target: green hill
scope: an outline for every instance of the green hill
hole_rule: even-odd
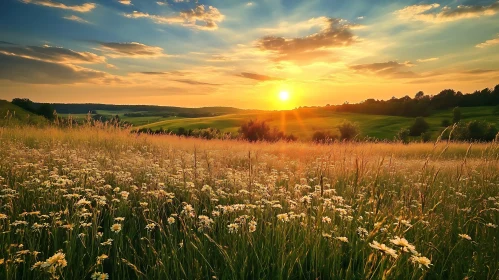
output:
[[[308,108],[288,111],[238,114],[231,114],[220,116],[188,119],[184,118],[174,118],[142,126],[139,128],[148,128],[155,130],[162,128],[169,129],[174,131],[181,127],[189,129],[217,128],[225,132],[236,132],[239,128],[241,124],[251,119],[266,120],[270,126],[278,128],[288,134],[292,134],[303,140],[309,140],[316,131],[328,130],[333,132],[337,131],[337,126],[346,120],[357,123],[363,135],[380,139],[393,139],[397,133],[403,128],[410,127],[415,118],[379,115],[375,115],[335,112],[319,108]],[[461,108],[462,116],[462,121],[481,120],[487,121],[493,123],[499,127],[499,117],[493,113],[495,107],[469,107],[467,108]],[[452,110],[446,110],[436,112],[425,119],[430,125],[430,130],[435,137],[440,133],[443,128],[441,124],[444,119],[452,120]]]
[[[32,113],[25,110],[5,100],[0,100],[0,126],[11,125],[20,125],[24,124],[41,125],[49,123],[45,118]]]

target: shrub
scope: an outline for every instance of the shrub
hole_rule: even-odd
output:
[[[458,123],[461,119],[461,111],[459,107],[455,107],[453,110],[453,123]]]
[[[425,143],[430,142],[431,140],[431,133],[429,132],[425,132],[421,134],[421,141]]]
[[[410,128],[410,136],[421,136],[421,134],[425,132],[429,129],[429,125],[428,124],[424,119],[423,117],[417,117],[415,120],[415,121],[411,127]]]
[[[409,138],[410,130],[406,128],[403,128],[397,133],[396,138],[400,141],[405,144],[408,144],[409,142]]]
[[[360,132],[360,131],[357,125],[351,122],[346,121],[337,127],[340,132],[340,136],[341,140],[344,140],[349,141],[354,139]]]
[[[331,133],[332,132],[326,131],[317,131],[313,134],[312,139],[312,141],[316,143],[329,143],[333,142],[338,139],[338,136]]]
[[[443,121],[442,119],[441,126],[443,127],[447,127],[451,125],[451,123],[448,119],[444,119]]]

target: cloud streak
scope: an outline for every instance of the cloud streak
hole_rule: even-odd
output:
[[[485,48],[497,45],[499,44],[499,35],[497,35],[497,38],[491,39],[484,42],[476,45],[477,48]]]
[[[112,58],[128,57],[133,58],[154,58],[158,57],[167,56],[167,55],[163,53],[163,49],[161,47],[153,46],[149,46],[141,43],[135,42],[126,43],[110,42],[98,42],[103,52],[108,56]]]
[[[499,0],[489,5],[460,5],[454,8],[448,7],[449,6],[441,7],[438,3],[422,5],[416,5],[408,6],[394,13],[401,19],[436,23],[456,21],[464,19],[477,18],[484,16],[491,16],[497,14],[499,11]]]
[[[33,4],[52,8],[56,8],[60,9],[69,10],[82,13],[90,12],[92,10],[96,7],[96,4],[92,3],[85,3],[81,5],[74,5],[72,6],[57,2],[49,0],[18,0],[26,4]]]
[[[350,70],[351,69],[360,74],[369,75],[373,75],[382,77],[395,78],[414,78],[418,76],[417,74],[407,69],[413,66],[413,64],[409,62],[401,63],[394,61],[388,61],[390,62],[375,63],[367,64],[363,64],[350,66]]]
[[[262,82],[267,81],[278,81],[283,79],[279,78],[253,73],[243,72],[239,74],[235,76],[237,76],[245,78],[260,81]]]
[[[9,80],[16,82],[35,84],[70,84],[88,82],[96,82],[105,78],[109,75],[103,72],[102,72],[62,63],[57,63],[20,56],[8,54],[4,52],[0,52],[0,63],[3,67],[0,67],[0,79]]]
[[[209,5],[207,9],[204,5],[199,5],[194,9],[187,10],[181,11],[178,15],[172,16],[167,16],[155,15],[147,13],[136,11],[132,13],[124,14],[125,17],[130,18],[147,18],[153,21],[158,24],[177,24],[188,27],[200,30],[214,30],[218,29],[218,24],[224,20],[225,16],[216,8]]]

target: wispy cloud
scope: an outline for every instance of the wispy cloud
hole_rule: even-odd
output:
[[[105,79],[111,76],[106,73],[68,64],[52,62],[48,61],[35,59],[23,56],[14,55],[0,51],[0,63],[3,67],[0,67],[0,79],[10,80],[17,82],[36,84],[68,84],[88,82],[95,82],[99,80]]]
[[[37,60],[42,60],[48,62],[53,62],[69,64],[107,64],[105,57],[89,52],[79,52],[64,48],[45,45],[46,46],[14,46],[0,47],[0,52],[9,55],[17,56]]]
[[[489,5],[460,5],[454,8],[448,6],[442,7],[439,3],[408,6],[395,12],[395,13],[400,19],[421,21],[438,23],[436,22],[447,22],[465,19],[476,18],[484,16],[492,16],[499,12],[499,0]]]
[[[204,5],[199,5],[194,9],[187,10],[181,11],[178,15],[172,16],[168,16],[154,15],[142,12],[136,11],[128,14],[124,14],[125,17],[132,18],[147,18],[152,20],[156,23],[161,24],[176,24],[201,30],[214,30],[218,29],[218,23],[222,22],[225,17],[216,7],[210,6],[206,9]]]
[[[163,49],[161,47],[153,46],[149,46],[141,43],[135,42],[126,43],[110,42],[98,42],[101,47],[101,50],[108,56],[114,58],[124,57],[139,58],[153,58],[157,57],[168,56],[163,53]]]
[[[499,44],[499,35],[497,35],[497,38],[491,39],[484,42],[476,45],[477,48],[484,48],[492,46],[497,45]]]
[[[68,16],[62,17],[65,19],[78,22],[81,23],[90,24],[90,22],[79,17],[75,15],[70,15],[72,16]]]
[[[409,62],[400,63],[395,61],[388,61],[390,62],[375,63],[367,64],[363,64],[350,66],[350,68],[360,74],[373,75],[384,77],[393,78],[412,78],[417,76],[417,74],[407,69],[415,65]]]
[[[132,5],[131,0],[118,0],[118,2],[124,5]]]
[[[93,3],[85,3],[81,5],[73,5],[73,6],[49,0],[18,0],[26,4],[33,4],[47,7],[56,8],[78,12],[85,13],[85,12],[89,12],[95,8],[97,6]]]
[[[417,62],[423,63],[428,62],[436,61],[440,59],[437,57],[431,57],[433,58],[418,59]]]
[[[260,81],[274,81],[281,80],[283,79],[279,78],[253,73],[243,72],[239,74],[235,76],[237,76],[241,77],[255,80]]]

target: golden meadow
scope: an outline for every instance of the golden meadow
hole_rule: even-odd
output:
[[[330,145],[315,145],[308,143],[250,143],[233,141],[189,139],[167,136],[136,135],[120,129],[81,126],[73,128],[2,127],[0,133],[0,279],[499,279],[498,218],[499,212],[499,144],[448,143],[444,140],[434,144],[362,143],[338,143]]]

